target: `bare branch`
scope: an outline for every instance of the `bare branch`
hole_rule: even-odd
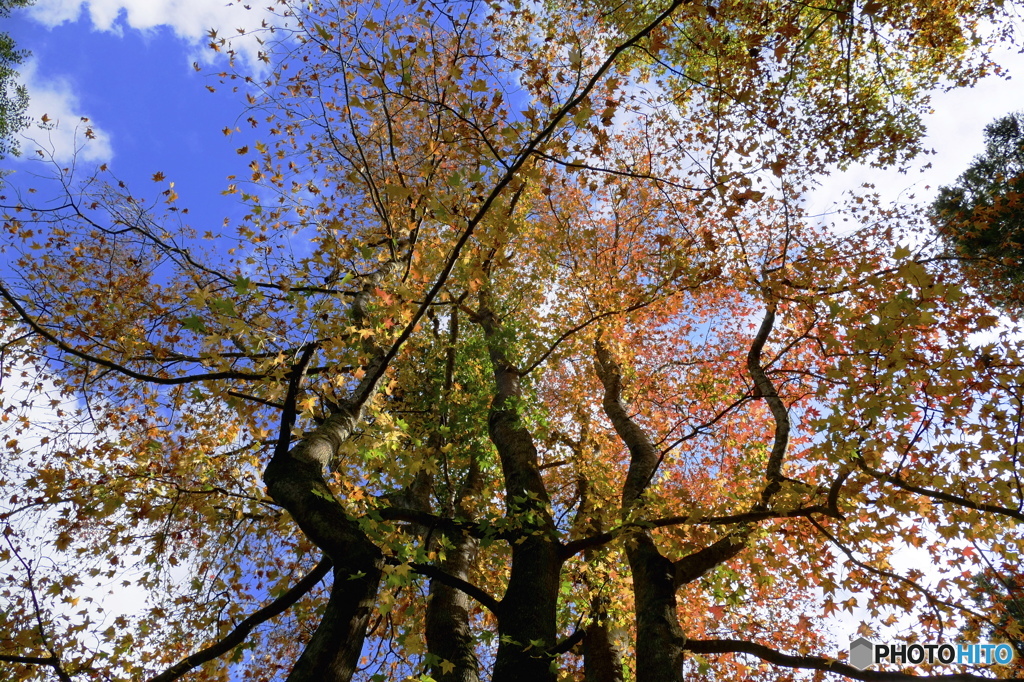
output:
[[[172,682],[199,666],[228,652],[244,642],[251,631],[263,623],[281,614],[297,602],[327,575],[333,565],[330,559],[325,555],[313,569],[290,589],[272,602],[249,616],[236,626],[229,634],[207,647],[187,657],[163,672],[151,678],[148,682]]]

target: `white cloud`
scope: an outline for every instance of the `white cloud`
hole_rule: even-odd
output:
[[[36,63],[30,60],[21,71],[21,81],[28,87],[30,98],[27,112],[33,124],[23,135],[22,152],[30,156],[38,149],[58,163],[65,164],[75,160],[99,163],[108,162],[113,155],[110,135],[87,117],[88,113],[83,110],[70,82],[64,79],[51,77],[44,79],[39,77]]]
[[[76,21],[85,13],[96,30],[122,34],[126,28],[145,32],[167,27],[178,37],[193,47],[188,60],[212,61],[217,55],[206,47],[208,30],[215,29],[222,36],[232,40],[232,47],[254,65],[259,63],[256,59],[260,46],[250,35],[242,36],[239,29],[249,34],[260,29],[265,21],[274,26],[273,15],[256,2],[248,5],[236,0],[38,0],[29,10],[33,19],[49,27]]]

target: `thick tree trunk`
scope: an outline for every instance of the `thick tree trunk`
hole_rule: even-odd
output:
[[[348,682],[356,670],[364,638],[368,617],[376,600],[383,564],[383,554],[347,514],[340,502],[336,500],[321,475],[322,467],[319,461],[303,458],[308,449],[305,441],[290,452],[274,457],[264,474],[270,495],[289,511],[307,537],[330,557],[334,565],[334,581],[329,602],[322,621],[289,677],[289,682]],[[342,421],[344,415],[332,415],[324,425],[330,427],[331,420]]]
[[[636,682],[681,682],[684,638],[678,623],[675,594],[675,568],[672,562],[661,555],[654,541],[647,532],[636,532],[625,540],[626,552],[633,579],[637,634],[636,655]],[[642,502],[642,496],[656,472],[661,456],[643,429],[630,417],[622,400],[621,374],[617,363],[602,343],[596,345],[597,372],[605,390],[603,407],[617,433],[629,449],[630,463],[622,495],[622,514],[626,517],[634,507]]]
[[[316,348],[309,347],[293,371],[283,413],[278,445],[263,474],[269,495],[289,512],[306,536],[330,558],[334,565],[334,581],[324,617],[289,677],[289,682],[349,682],[357,667],[365,636],[369,615],[376,601],[384,563],[383,553],[359,527],[327,485],[322,473],[333,461],[341,445],[347,441],[363,418],[364,408],[377,391],[385,368],[384,352],[367,341],[366,350],[371,360],[365,365],[363,377],[347,398],[315,429],[289,450],[291,428],[294,424],[296,400],[303,373]],[[361,292],[353,299],[350,311],[353,320],[360,325],[366,322],[369,303],[380,283],[399,270],[399,261],[391,260],[375,273],[363,279]]]
[[[489,418],[490,437],[499,454],[506,490],[507,515],[518,529],[519,538],[512,542],[512,562],[509,580],[500,608],[498,626],[500,639],[491,682],[555,682],[557,676],[548,649],[555,645],[557,636],[556,613],[562,555],[550,509],[550,501],[539,469],[537,451],[530,434],[519,418],[517,402],[522,398],[518,372],[507,359],[496,320],[489,311],[483,310],[479,318],[486,335],[495,378],[496,391]]]
[[[621,651],[611,632],[608,621],[609,597],[595,590],[595,585],[589,572],[584,574],[584,582],[592,593],[590,617],[582,643],[582,650],[584,666],[584,682],[623,682],[624,678]],[[579,503],[574,526],[577,535],[588,536],[599,534],[605,529],[602,519],[603,510],[594,508],[591,500],[590,482],[581,472],[577,480]],[[588,452],[590,447],[597,448],[596,444],[588,442],[588,419],[582,418],[583,427],[579,443],[572,443],[576,460],[582,460],[586,457],[600,458],[600,451]],[[598,551],[589,548],[583,552],[586,565],[594,565],[599,555]]]
[[[353,564],[343,570],[335,569],[331,596],[321,621],[295,666],[287,678],[288,682],[309,682],[350,680],[356,671],[365,637],[366,627],[376,599],[381,573],[380,563],[368,556],[361,559],[365,570],[352,574]]]
[[[470,598],[464,592],[435,580],[431,580],[428,604],[427,603],[425,629],[428,651],[454,667],[445,672],[448,667],[439,662],[431,667],[430,673],[437,682],[479,682],[479,663],[475,653],[475,643],[470,627]],[[448,535],[453,546],[448,549],[446,558],[439,564],[442,570],[463,580],[468,580],[470,568],[478,552],[478,540],[462,535]]]
[[[549,502],[537,465],[537,453],[529,433],[521,424],[515,410],[493,409],[490,420],[491,437],[498,450],[506,483],[507,513],[519,528],[520,538],[513,542],[510,577],[499,615],[499,643],[492,682],[554,682],[556,675],[552,667],[552,660],[546,651],[556,643],[556,610],[562,557],[548,506]]]
[[[595,597],[591,605],[595,620],[588,627],[583,642],[584,682],[623,682],[624,679],[620,648],[612,636],[607,622],[603,617],[607,610],[608,599],[604,597]]]
[[[682,681],[682,674],[684,636],[678,623],[674,569],[672,562],[660,554],[652,538],[647,533],[638,533],[626,539],[626,552],[633,579],[637,632],[636,655],[636,682],[665,682]]]

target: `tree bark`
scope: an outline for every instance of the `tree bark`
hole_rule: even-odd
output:
[[[650,534],[645,531],[638,531],[625,538],[626,553],[633,579],[637,634],[636,653],[636,682],[681,682],[684,637],[678,623],[676,599],[675,568],[670,560],[662,556]],[[660,460],[660,455],[646,434],[629,415],[621,397],[621,375],[618,365],[605,346],[599,340],[595,346],[597,373],[605,389],[603,407],[614,428],[629,450],[630,463],[622,495],[622,514],[625,518],[638,503],[653,477]]]
[[[340,502],[334,497],[322,476],[322,466],[319,460],[308,458],[309,450],[316,450],[316,439],[312,436],[288,453],[275,456],[263,474],[270,495],[289,511],[308,538],[328,555],[334,564],[334,582],[323,619],[289,677],[289,682],[348,682],[356,670],[370,612],[376,599],[383,566],[383,554],[348,515]],[[343,430],[342,424],[355,425],[352,416],[344,413],[330,416],[317,431]]]
[[[344,569],[334,568],[334,582],[325,612],[314,634],[287,679],[288,682],[340,681],[350,680],[356,671],[364,640],[368,621],[376,600],[382,570],[382,561],[371,556],[365,556],[354,561]],[[357,562],[362,564],[364,571],[351,572]]]
[[[482,309],[478,319],[484,329],[494,374],[496,390],[489,416],[489,435],[498,452],[506,488],[506,514],[519,529],[520,537],[512,543],[512,562],[509,580],[499,613],[499,641],[492,682],[556,682],[552,657],[546,651],[557,643],[556,611],[561,564],[561,548],[550,509],[550,500],[539,470],[537,451],[530,433],[519,418],[518,403],[523,398],[518,372],[507,358],[497,319],[489,310]]]
[[[636,654],[636,682],[681,682],[683,678],[682,670],[685,638],[679,625],[677,613],[675,571],[672,562],[663,556],[648,533],[638,532],[626,539],[626,552],[633,578],[637,631]]]
[[[474,647],[475,643],[470,627],[470,598],[464,592],[435,580],[431,580],[426,615],[425,630],[428,652],[455,666],[447,672],[440,662],[431,666],[430,673],[437,682],[479,682],[479,664]],[[442,570],[463,580],[468,580],[470,568],[477,554],[479,544],[477,540],[461,534],[447,534],[452,545],[440,566]]]
[[[595,620],[588,626],[583,642],[584,682],[623,682],[624,679],[620,648],[611,635],[606,618],[608,599],[603,596],[595,596],[590,606]]]
[[[289,450],[297,393],[305,366],[315,349],[309,346],[293,371],[285,404],[277,448],[263,475],[269,495],[289,512],[305,535],[332,560],[334,580],[324,616],[288,678],[289,682],[348,682],[356,671],[365,636],[368,619],[376,600],[384,564],[384,554],[361,529],[327,485],[323,472],[333,461],[341,445],[349,439],[362,419],[364,408],[377,391],[386,368],[385,354],[367,342],[366,348],[371,359],[364,367],[363,379],[324,421]],[[365,324],[369,301],[378,284],[399,269],[398,260],[392,260],[374,274],[364,279],[362,289],[351,305],[350,313],[357,324]]]
[[[479,682],[479,663],[475,650],[475,641],[470,627],[471,597],[462,590],[434,578],[430,583],[425,615],[425,633],[428,653],[437,659],[428,666],[431,676],[438,682]],[[468,582],[470,569],[477,556],[480,542],[459,528],[441,530],[441,536],[445,541],[439,568],[454,577]],[[483,480],[478,461],[472,458],[463,485],[456,491],[446,488],[442,503],[445,518],[470,517],[464,502],[477,496],[482,488]],[[446,353],[444,377],[440,393],[439,426],[447,426],[456,364],[456,348],[459,336],[459,310],[454,306],[450,316]],[[424,468],[418,472],[410,497],[414,505],[430,512],[432,497],[428,491],[433,488],[433,476]],[[439,428],[431,437],[430,448],[439,453],[446,440]],[[428,535],[424,541],[434,550],[442,549],[437,537]]]
[[[593,594],[590,605],[590,622],[587,626],[582,645],[584,668],[584,682],[624,682],[621,652],[611,633],[608,622],[609,597],[596,590],[590,572],[584,574],[584,582]],[[574,525],[577,534],[589,536],[603,532],[602,510],[593,508],[590,492],[590,481],[581,471],[577,480],[579,503]],[[579,443],[572,443],[576,459],[583,460],[584,450],[592,445],[588,441],[588,423],[585,419]],[[598,557],[598,551],[592,548],[584,550],[584,562],[588,565],[593,565]],[[592,454],[596,459],[600,456],[598,452]]]

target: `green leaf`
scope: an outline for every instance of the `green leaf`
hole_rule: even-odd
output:
[[[251,285],[251,280],[239,274],[234,283],[234,289],[239,295],[243,295],[247,293]]]
[[[335,501],[335,498],[328,492],[315,487],[311,489],[313,495],[329,501]]]
[[[231,316],[236,314],[233,301],[229,299],[218,298],[209,300],[210,308],[215,312],[222,315]]]
[[[195,315],[193,315],[181,320],[181,323],[184,328],[197,333],[207,334],[208,332],[202,319]]]

